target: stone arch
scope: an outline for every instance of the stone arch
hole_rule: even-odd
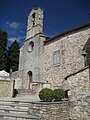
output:
[[[32,16],[33,28],[35,25],[35,13],[33,13]]]

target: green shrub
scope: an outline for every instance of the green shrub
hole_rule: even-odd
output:
[[[39,98],[44,101],[47,102],[51,102],[52,101],[54,97],[54,93],[52,89],[46,88],[42,89],[39,93]]]
[[[65,99],[65,91],[62,89],[54,89],[54,97],[55,101],[59,101],[63,99],[64,97]]]

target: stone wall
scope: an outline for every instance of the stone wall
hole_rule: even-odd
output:
[[[46,88],[50,88],[51,86],[51,84],[49,83],[37,82],[33,82],[32,84],[31,82],[31,87],[29,87],[33,89],[31,90],[38,95],[41,89]]]
[[[15,71],[14,73],[13,71],[11,75],[10,76],[11,81],[12,79],[15,80],[15,89],[21,89],[22,88],[21,84],[22,78],[22,73],[24,72],[20,71]]]
[[[9,74],[9,76],[0,76],[0,80],[7,81],[15,80],[15,84],[14,88],[17,89],[21,89],[22,87],[21,88],[22,75],[23,72],[21,71],[14,71],[16,72],[11,72],[13,73]]]
[[[76,71],[83,67],[84,67],[84,57],[82,55],[82,51],[84,47],[90,36],[90,28],[83,28],[85,29],[78,30],[74,32],[69,33],[71,34],[66,34],[48,42],[45,45],[45,77],[45,81],[51,82],[51,83],[54,87],[57,86],[62,86],[62,83],[64,79],[64,77],[71,73]],[[54,66],[53,61],[53,56],[54,52],[57,52],[55,51],[60,51],[60,65]]]
[[[0,80],[10,80],[10,76],[0,76]]]
[[[69,96],[69,108],[70,112],[71,120],[90,120],[90,84],[89,71],[89,67],[86,67],[80,70],[75,73],[71,73],[73,74],[67,76],[65,79],[66,79],[63,84],[63,88],[66,90],[69,90],[68,94]]]
[[[12,80],[0,80],[0,97],[12,97],[13,96],[14,86],[14,81]]]
[[[68,102],[66,101],[63,101],[59,102],[36,102],[30,103],[29,108],[29,113],[33,115],[37,115],[37,116],[41,117],[41,120],[69,120],[68,107]]]

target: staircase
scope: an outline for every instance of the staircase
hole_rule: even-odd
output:
[[[28,96],[33,96],[37,94],[35,93],[30,89],[18,89],[17,91],[18,93],[16,97],[22,97],[25,96],[23,97]]]
[[[41,119],[37,116],[36,116],[29,114],[29,105],[30,101],[29,100],[25,101],[26,100],[21,100],[10,98],[6,99],[0,99],[0,120],[39,120]]]

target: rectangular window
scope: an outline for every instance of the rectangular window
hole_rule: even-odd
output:
[[[55,53],[54,51],[53,57],[53,61],[54,65],[60,65],[60,51],[56,51]]]

